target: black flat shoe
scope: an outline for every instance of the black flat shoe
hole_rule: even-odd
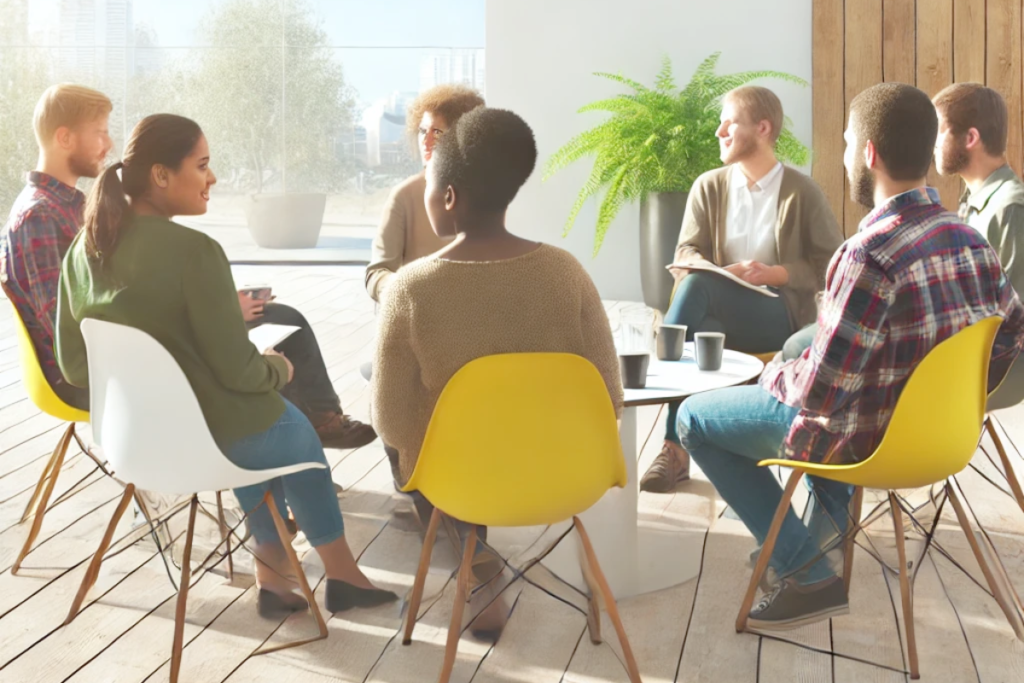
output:
[[[369,589],[361,588],[340,580],[327,579],[327,584],[325,598],[325,608],[332,613],[336,613],[359,607],[373,607],[399,600],[398,596],[390,591],[379,589]]]
[[[261,588],[258,593],[257,604],[257,611],[260,616],[266,618],[279,618],[294,612],[302,611],[308,608],[308,601],[303,597],[294,593],[280,594]]]

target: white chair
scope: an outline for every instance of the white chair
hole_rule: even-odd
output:
[[[86,318],[81,325],[87,349],[93,435],[126,488],[85,575],[65,622],[74,620],[89,589],[94,584],[117,525],[136,487],[165,494],[192,495],[175,617],[170,680],[176,683],[180,667],[185,609],[190,579],[190,559],[199,492],[217,491],[258,484],[295,472],[324,467],[314,462],[263,470],[248,470],[237,467],[226,458],[215,443],[188,380],[170,353],[148,334],[128,326]],[[257,651],[265,653],[324,639],[329,632],[292,546],[283,521],[269,491],[262,501],[268,506],[285,549],[319,628],[319,636]]]

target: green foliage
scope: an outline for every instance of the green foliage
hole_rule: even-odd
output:
[[[722,75],[714,73],[720,53],[714,53],[702,62],[685,88],[679,90],[676,85],[670,60],[665,58],[652,89],[620,75],[604,73],[594,74],[627,86],[632,92],[584,105],[578,112],[607,112],[610,118],[569,141],[547,161],[544,179],[584,157],[594,157],[593,169],[571,210],[563,230],[567,235],[587,199],[604,192],[595,229],[594,256],[598,253],[611,223],[624,203],[644,200],[650,192],[688,191],[699,175],[720,165],[719,148],[715,133],[719,125],[722,97],[732,89],[759,79],[772,78],[806,86],[805,80],[786,73],[771,71],[751,71]],[[775,147],[779,160],[796,165],[807,164],[810,151],[793,135],[788,119]]]

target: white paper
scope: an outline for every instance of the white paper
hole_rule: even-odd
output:
[[[715,273],[727,278],[740,285],[747,288],[769,297],[778,297],[779,295],[764,286],[753,285],[743,280],[724,269],[713,264],[707,263],[694,263],[692,264],[672,264],[666,268],[672,268],[694,270],[703,270]]]
[[[257,348],[262,353],[274,348],[292,334],[302,328],[295,326],[266,323],[254,328],[249,331],[249,339]]]

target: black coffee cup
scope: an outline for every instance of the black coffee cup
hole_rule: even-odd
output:
[[[636,354],[625,354],[619,356],[621,376],[624,388],[635,389],[645,388],[650,358],[650,354],[646,353],[638,353]]]
[[[716,332],[703,332],[694,334],[694,341],[696,361],[699,371],[717,371],[721,369],[723,359],[725,334]]]
[[[658,328],[657,347],[657,356],[659,360],[666,361],[677,361],[682,358],[687,330],[687,326],[683,325],[663,325]]]

